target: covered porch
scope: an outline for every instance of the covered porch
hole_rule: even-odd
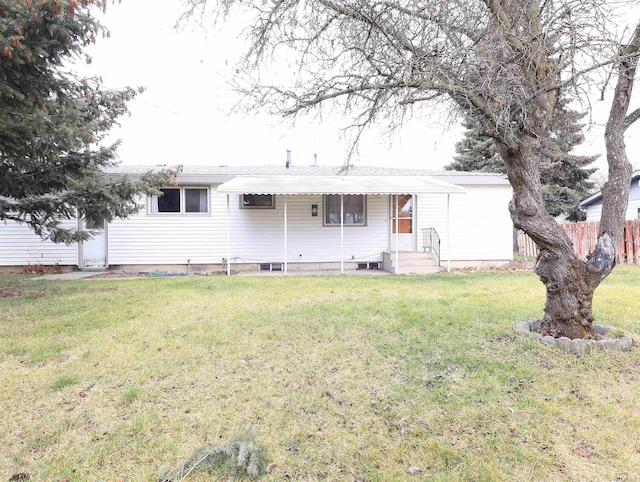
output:
[[[450,240],[448,233],[450,224],[449,207],[450,195],[465,193],[464,188],[426,176],[358,176],[354,175],[316,176],[283,175],[279,176],[239,176],[218,186],[217,192],[226,196],[226,231],[227,241],[226,272],[231,275],[233,265],[243,258],[237,254],[245,242],[242,236],[261,237],[260,227],[271,235],[263,238],[272,254],[276,250],[277,271],[289,275],[291,265],[299,266],[297,254],[301,243],[315,245],[318,251],[331,252],[331,262],[326,264],[342,274],[362,265],[366,268],[373,262],[362,255],[363,262],[358,262],[362,253],[370,254],[371,247],[366,244],[374,231],[377,238],[377,259],[382,269],[397,274],[408,272],[404,268],[418,257],[440,256],[432,238],[430,245],[425,244],[425,229],[417,230],[419,213],[415,211],[416,200],[421,194],[440,195],[446,199],[446,232],[441,233],[445,256],[442,262],[450,270],[450,250],[446,248]],[[305,255],[306,261],[319,261],[311,255]],[[252,212],[252,208],[271,209],[271,212],[258,209]],[[308,207],[301,199],[310,199]],[[280,235],[274,235],[274,229],[280,230]]]

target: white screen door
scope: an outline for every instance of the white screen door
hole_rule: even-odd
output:
[[[412,195],[392,195],[390,205],[390,250],[395,251],[397,242],[399,251],[414,251],[413,209],[414,199]]]

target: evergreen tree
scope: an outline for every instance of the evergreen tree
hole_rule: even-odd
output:
[[[79,216],[95,222],[126,217],[138,210],[136,199],[141,195],[157,192],[155,188],[171,180],[171,172],[146,173],[136,179],[106,175],[105,171],[114,166],[116,145],[105,146],[100,144],[118,117],[127,112],[126,103],[137,93],[132,89],[104,90],[97,79],[80,78],[71,72],[68,65],[84,56],[83,49],[108,33],[92,14],[105,5],[99,0],[0,0],[0,220],[12,220],[29,225],[38,235],[56,242],[71,242],[86,238],[91,234],[63,226],[63,221]]]
[[[545,159],[540,165],[543,200],[548,213],[555,217],[563,214],[568,220],[575,221],[584,219],[584,213],[577,210],[577,204],[593,190],[594,184],[589,178],[597,169],[588,167],[599,156],[580,156],[570,153],[573,148],[585,140],[581,131],[584,126],[579,122],[584,115],[568,108],[565,100],[561,98],[557,114],[553,121],[550,138],[543,141]],[[462,124],[467,129],[462,140],[456,143],[456,155],[453,162],[444,168],[448,170],[506,173],[504,163],[495,148],[493,138],[477,123],[467,118]]]
[[[445,166],[445,169],[459,171],[478,171],[504,174],[506,172],[504,164],[494,147],[494,142],[491,137],[483,135],[478,123],[468,117],[462,124],[466,130],[462,139],[456,143],[455,149],[457,154],[451,164]]]

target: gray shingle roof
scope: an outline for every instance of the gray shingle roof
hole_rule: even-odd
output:
[[[502,185],[508,183],[503,175],[483,172],[469,172],[438,170],[406,169],[368,166],[351,166],[346,170],[341,166],[298,166],[294,165],[287,168],[283,165],[240,166],[184,165],[179,177],[193,179],[199,177],[217,177],[229,179],[233,177],[246,175],[257,176],[289,175],[306,176],[329,176],[338,175],[361,176],[429,176],[457,184],[495,184]],[[137,175],[149,170],[170,167],[166,165],[120,165],[109,170],[109,173]]]

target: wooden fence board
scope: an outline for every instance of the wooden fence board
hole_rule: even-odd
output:
[[[577,235],[576,242],[574,242],[574,246],[577,252],[580,256],[584,256],[585,249],[584,238],[585,223],[577,223]]]
[[[631,229],[630,223],[634,221],[628,221],[624,223],[624,242],[625,244],[624,249],[625,263],[629,264],[633,264],[633,229]]]
[[[636,222],[633,226],[634,244],[634,252],[635,264],[640,266],[640,223]]]
[[[600,222],[579,222],[577,223],[565,223],[560,225],[572,242],[577,256],[584,258],[595,249],[600,227]],[[624,230],[618,256],[618,262],[623,263],[640,265],[640,220],[630,220],[625,222]],[[518,237],[518,243],[520,254],[530,257],[536,257],[538,254],[538,250],[534,242],[524,232],[519,232]]]

